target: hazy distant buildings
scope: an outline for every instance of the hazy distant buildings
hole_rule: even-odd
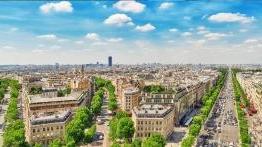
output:
[[[109,56],[108,59],[108,66],[111,67],[112,67],[112,56]]]

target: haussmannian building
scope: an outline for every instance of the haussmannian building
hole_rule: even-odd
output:
[[[173,131],[174,121],[174,114],[173,110],[174,110],[171,106],[159,105],[153,105],[143,104],[145,105],[138,106],[133,108],[132,113],[132,119],[134,123],[135,131],[136,129],[134,136],[136,138],[143,138],[148,137],[153,133],[159,133],[165,137],[167,138]]]
[[[52,90],[55,94],[56,91],[49,89],[45,91],[47,91],[50,96],[44,93],[39,95],[29,95],[25,94],[24,106],[24,110],[25,132],[26,140],[30,143],[34,143],[49,144],[52,140],[57,139],[64,140],[65,130],[66,124],[70,121],[74,112],[78,107],[86,105],[90,102],[90,90],[84,91],[72,92],[71,94],[63,97],[53,97]]]
[[[128,112],[131,112],[132,108],[139,105],[139,104],[141,100],[141,93],[139,89],[134,87],[129,87],[125,89],[124,90],[122,96],[122,101],[121,106],[122,104],[122,109]]]

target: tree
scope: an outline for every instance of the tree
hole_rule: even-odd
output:
[[[149,136],[151,137],[149,137],[143,141],[142,146],[143,147],[164,147],[166,145],[166,141],[165,139],[161,134],[157,133],[154,133]]]
[[[49,147],[62,147],[62,144],[60,140],[56,139],[52,141],[49,145]]]
[[[66,86],[66,90],[65,88],[66,94],[70,94],[71,92],[71,87],[70,86]]]
[[[34,147],[42,147],[42,144],[36,143],[35,142]]]
[[[196,116],[193,118],[193,124],[196,124],[201,125],[203,122],[203,117],[200,115]]]
[[[127,139],[132,138],[135,130],[134,128],[134,124],[132,120],[128,117],[124,117],[124,118],[119,119],[119,121],[117,125],[117,129],[116,131],[117,137],[121,139],[123,138]]]
[[[6,129],[5,130],[4,135],[3,139],[4,137],[4,146],[10,147],[13,146],[24,146],[26,145],[25,138],[25,134],[23,121],[19,120],[17,120],[13,121],[14,122],[8,124]]]
[[[116,137],[117,139],[116,131],[117,129],[118,119],[115,117],[111,119],[109,123],[109,134],[110,138],[114,140]]]
[[[184,147],[191,147],[193,145],[195,138],[196,137],[190,135],[188,136],[184,139],[183,140],[181,146]]]
[[[109,109],[109,110],[113,111],[117,109],[117,100],[115,99],[110,98],[109,101],[108,105]]]
[[[197,136],[199,134],[201,127],[199,124],[192,124],[191,126],[190,124],[189,133],[189,134],[193,136]]]
[[[57,97],[64,97],[65,95],[65,91],[61,90],[58,90],[57,93]]]
[[[84,135],[84,129],[90,126],[92,118],[93,117],[90,110],[86,107],[79,107],[76,111],[75,116],[74,114],[73,120],[69,122],[69,123],[66,127],[66,133],[65,137],[68,143],[69,140],[70,141],[80,142],[83,139]]]
[[[131,146],[134,147],[141,147],[142,143],[142,141],[141,140],[136,138],[136,139],[133,140]]]
[[[96,125],[95,124],[93,125],[89,128],[85,130],[84,135],[84,142],[88,143],[91,142],[96,132]]]
[[[112,147],[121,147],[120,144],[114,142],[111,146]]]
[[[116,113],[116,118],[119,119],[126,117],[128,117],[128,113],[124,111],[120,111]]]

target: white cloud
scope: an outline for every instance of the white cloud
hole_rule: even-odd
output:
[[[222,33],[210,33],[212,32],[205,34],[204,37],[205,37],[209,40],[218,40],[229,35]]]
[[[87,33],[85,37],[87,39],[92,41],[96,41],[100,40],[100,38],[98,34],[96,33]]]
[[[202,39],[198,40],[189,41],[187,42],[195,46],[200,46],[204,45],[207,41],[205,39]]]
[[[191,17],[187,16],[184,16],[183,19],[186,20],[191,20]]]
[[[105,9],[107,8],[107,5],[105,5],[101,6]]]
[[[259,41],[256,39],[248,39],[243,42],[247,44],[253,43],[257,43]]]
[[[36,49],[32,50],[32,53],[39,53],[40,54],[46,52],[46,50],[39,49]]]
[[[239,32],[243,33],[249,31],[246,29],[240,29]]]
[[[106,40],[109,42],[119,42],[123,41],[123,38],[110,38]]]
[[[61,1],[59,2],[53,2],[47,3],[41,6],[40,7],[40,11],[45,14],[47,14],[53,12],[72,12],[73,10],[72,4],[68,1]]]
[[[11,29],[10,27],[10,32],[15,32],[19,30],[20,29],[16,27],[12,27]]]
[[[6,45],[7,46],[3,46],[2,49],[7,50],[11,50],[15,49],[15,47]]]
[[[251,23],[256,20],[255,19],[253,16],[251,17],[246,16],[245,14],[237,13],[219,13],[209,16],[208,20],[210,21],[217,22],[238,22],[243,24],[247,23]]]
[[[203,26],[199,26],[198,28],[197,26],[197,30],[202,31],[202,30],[206,30],[207,29]]]
[[[175,28],[171,28],[170,30],[169,28],[169,32],[177,32],[179,30]]]
[[[190,36],[192,36],[192,33],[190,32],[183,32],[181,35],[185,37]]]
[[[159,7],[160,10],[164,10],[172,8],[174,5],[174,3],[170,2],[165,2],[161,3],[161,5]]]
[[[141,26],[138,25],[138,27],[137,25],[135,29],[138,31],[143,32],[147,32],[152,31],[156,29],[154,26],[149,23],[146,24]]]
[[[143,11],[146,6],[146,5],[143,4],[135,1],[119,1],[113,5],[113,7],[121,11],[126,12],[138,13],[143,12]]]
[[[61,46],[57,45],[53,45],[49,47],[51,48],[49,49],[56,50],[61,48]]]
[[[203,26],[199,26],[198,28],[197,26],[197,34],[201,34],[200,35],[209,33],[210,32],[206,29],[207,28]]]
[[[74,42],[77,44],[84,44],[84,41],[80,40]]]
[[[134,25],[131,18],[129,17],[125,14],[114,14],[108,17],[108,18],[104,20],[104,23],[108,25],[115,25],[119,26],[128,25]]]
[[[40,35],[36,37],[40,39],[51,40],[56,40],[57,38],[57,36],[53,34],[47,34],[43,35]]]
[[[199,31],[196,33],[200,35],[210,33],[208,30],[200,30],[202,31]]]

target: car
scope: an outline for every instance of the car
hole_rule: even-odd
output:
[[[100,119],[97,119],[97,124],[101,125],[102,124],[105,122]]]
[[[104,138],[104,135],[99,135],[98,139],[101,140],[105,139]]]

